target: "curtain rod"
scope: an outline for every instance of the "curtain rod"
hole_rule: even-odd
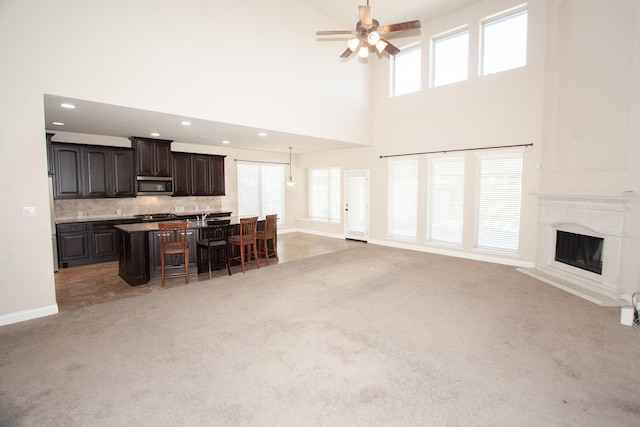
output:
[[[234,161],[239,162],[255,163],[262,164],[274,164],[289,165],[289,163],[287,162],[274,162],[262,161],[246,160],[238,159],[234,159]]]
[[[472,151],[483,150],[504,148],[527,147],[533,146],[533,142],[528,144],[522,144],[503,146],[484,147],[476,148],[469,148],[459,149],[445,150],[425,152],[409,153],[401,154],[385,155],[381,155],[380,158],[386,158],[406,156],[422,155],[431,154],[437,154],[439,153],[444,154],[453,152]]]

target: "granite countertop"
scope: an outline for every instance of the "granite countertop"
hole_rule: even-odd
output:
[[[142,222],[144,223],[121,224],[116,225],[113,227],[127,233],[155,231],[159,230],[158,229],[158,222]],[[188,226],[189,229],[197,229],[204,228],[208,227],[207,221],[212,220],[223,220],[230,219],[230,225],[235,225],[239,224],[239,217],[235,216],[230,217],[222,217],[208,218],[204,224],[194,221],[189,221]],[[172,222],[170,221],[161,221],[164,222]]]
[[[57,224],[74,223],[108,221],[135,221],[140,219],[133,215],[119,215],[111,214],[113,215],[95,216],[72,217],[58,218],[54,221]],[[210,211],[208,212],[183,212],[175,213],[176,216],[180,218],[189,217],[189,218],[193,217],[200,216],[204,213],[208,215],[215,215],[223,213],[228,213],[231,211]]]

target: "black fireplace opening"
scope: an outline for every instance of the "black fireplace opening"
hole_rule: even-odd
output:
[[[562,231],[557,230],[555,259],[556,261],[598,274],[602,275],[602,256],[604,239],[596,237]]]

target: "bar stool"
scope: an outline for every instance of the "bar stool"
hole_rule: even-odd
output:
[[[227,242],[232,246],[238,246],[240,254],[241,255],[231,258],[235,260],[240,259],[243,274],[245,271],[245,250],[248,250],[248,257],[247,261],[250,261],[251,255],[251,248],[253,251],[253,258],[255,259],[256,267],[259,268],[258,260],[256,254],[256,236],[258,217],[242,218],[240,220],[239,234],[230,236]]]
[[[231,275],[230,263],[228,251],[228,241],[227,243],[230,220],[213,220],[208,222],[208,227],[204,229],[207,237],[197,241],[198,256],[201,252],[201,250],[207,250],[207,260],[209,276],[210,280],[212,277],[212,264],[211,253],[213,250],[216,254],[216,261],[220,261],[220,254],[224,255],[223,261],[225,262],[229,275]]]
[[[277,250],[276,233],[277,235],[277,214],[265,216],[264,229],[257,231],[256,236],[259,257],[263,254],[266,259],[267,265],[269,264],[269,256],[271,252],[275,256],[276,260],[279,260]],[[270,250],[268,243],[271,240],[272,247]]]
[[[167,255],[183,255],[183,262],[185,271],[186,283],[189,284],[189,251],[187,237],[187,232],[188,224],[185,220],[184,222],[158,222],[161,263],[161,287],[164,287],[166,265],[165,264],[165,259]]]

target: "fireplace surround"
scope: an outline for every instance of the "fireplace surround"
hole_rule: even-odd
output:
[[[624,283],[631,277],[631,266],[627,255],[631,247],[630,233],[633,205],[637,195],[632,192],[614,194],[563,194],[537,193],[539,212],[537,236],[538,240],[535,268],[520,270],[525,273],[600,305],[615,306],[627,305]],[[584,236],[595,241],[601,241],[601,274],[556,260],[557,240],[558,232]]]

